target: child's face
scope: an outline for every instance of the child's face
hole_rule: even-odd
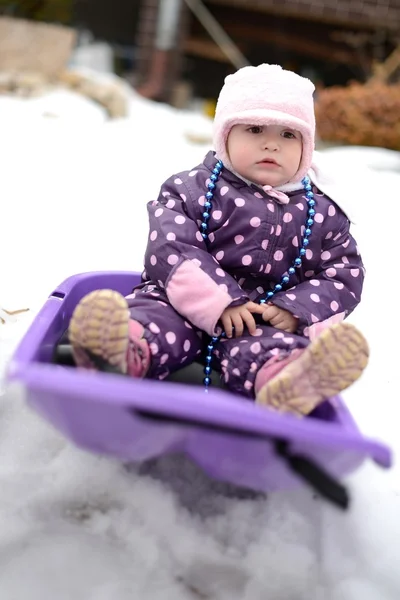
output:
[[[298,170],[302,153],[302,138],[299,132],[280,125],[272,125],[264,126],[239,124],[232,127],[227,140],[227,151],[234,170],[243,177],[259,185],[269,185],[277,187],[286,183],[292,179]]]

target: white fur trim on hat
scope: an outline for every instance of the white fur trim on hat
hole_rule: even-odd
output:
[[[231,129],[235,124],[266,125],[274,124],[290,127],[300,132],[302,136],[302,155],[298,171],[290,181],[300,181],[307,173],[311,165],[315,139],[315,121],[313,97],[314,85],[310,80],[300,76],[293,72],[282,69],[279,65],[262,64],[256,67],[245,67],[225,78],[225,83],[219,95],[214,122],[214,148],[218,157],[228,169],[233,169],[227,153],[226,142]]]

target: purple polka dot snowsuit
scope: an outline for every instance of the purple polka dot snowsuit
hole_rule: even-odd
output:
[[[256,185],[249,185],[224,168],[215,190],[207,240],[203,240],[200,231],[208,180],[216,163],[214,152],[209,152],[203,163],[194,169],[174,175],[163,184],[158,200],[148,203],[150,228],[142,283],[128,299],[132,317],[144,326],[152,357],[149,378],[164,379],[170,373],[193,361],[202,351],[210,336],[218,330],[220,316],[225,308],[245,303],[250,300],[257,302],[285,275],[298,254],[308,207],[303,189],[288,193],[290,201],[287,205],[280,204]],[[334,202],[314,188],[316,204],[315,221],[303,264],[290,279],[289,288],[274,295],[273,303],[298,317],[298,331],[294,334],[285,333],[268,325],[259,318],[255,337],[246,333],[238,339],[222,340],[217,346],[215,360],[219,362],[227,386],[233,391],[249,397],[254,397],[254,383],[257,372],[273,355],[286,355],[294,349],[306,347],[318,329],[346,317],[360,301],[364,276],[363,264],[355,242],[349,231],[349,220]]]

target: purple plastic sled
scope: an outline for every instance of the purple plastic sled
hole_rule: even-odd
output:
[[[126,461],[143,461],[166,453],[184,452],[212,477],[252,489],[266,491],[296,487],[305,480],[339,505],[347,506],[347,498],[343,487],[335,481],[355,470],[367,457],[386,468],[391,466],[391,452],[385,445],[362,436],[340,397],[333,398],[322,405],[309,417],[301,420],[269,411],[215,386],[206,393],[201,385],[133,379],[113,374],[86,372],[54,362],[54,353],[68,326],[73,309],[83,296],[94,289],[112,288],[127,296],[140,280],[139,274],[128,272],[96,272],[77,275],[66,280],[51,294],[19,345],[9,365],[6,380],[20,382],[26,387],[28,403],[76,444],[90,451],[114,456]]]

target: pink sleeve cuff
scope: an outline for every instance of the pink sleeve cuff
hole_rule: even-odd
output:
[[[222,283],[219,285],[200,268],[189,259],[179,265],[167,283],[166,292],[171,303],[175,310],[186,318],[197,327],[210,335],[216,334],[216,325],[222,313],[234,300],[226,290],[226,286]]]

